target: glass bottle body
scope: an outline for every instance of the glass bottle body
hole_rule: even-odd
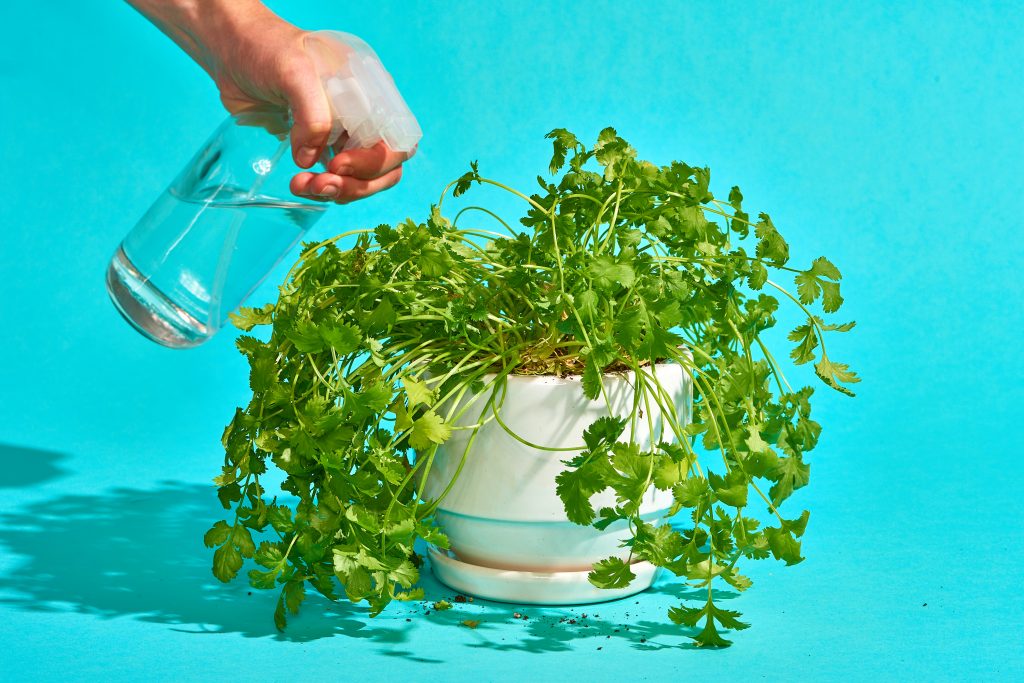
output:
[[[228,314],[243,302],[327,209],[327,204],[292,196],[287,187],[291,177],[300,171],[291,161],[287,119],[285,114],[258,112],[232,116],[225,120],[161,196],[152,205],[118,247],[107,270],[107,289],[118,310],[142,335],[171,348],[193,347],[212,337],[225,322]]]

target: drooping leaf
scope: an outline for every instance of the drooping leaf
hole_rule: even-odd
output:
[[[795,490],[804,486],[808,483],[810,466],[804,463],[799,456],[790,456],[778,459],[775,470],[768,476],[776,482],[771,488],[769,493],[774,504],[778,505],[792,494]]]
[[[589,582],[601,589],[623,588],[627,586],[636,578],[629,566],[619,557],[610,557],[596,563],[588,576]]]
[[[414,421],[409,440],[410,445],[417,450],[426,450],[433,444],[442,444],[451,436],[451,427],[444,422],[442,418],[432,411],[426,411]]]
[[[749,624],[739,621],[740,613],[735,611],[718,608],[710,596],[702,608],[697,608],[682,606],[669,609],[668,617],[675,623],[696,629],[703,618],[705,624],[699,633],[690,636],[698,647],[713,647],[718,648],[730,646],[731,642],[720,635],[717,625],[734,630],[741,630],[749,627]]]
[[[672,491],[675,501],[685,508],[695,508],[699,506],[707,507],[710,497],[710,488],[708,480],[696,477],[691,477],[673,487]]]
[[[765,529],[765,533],[772,555],[778,560],[783,561],[788,565],[794,565],[806,559],[801,554],[801,543],[793,535],[790,531],[772,527]]]
[[[425,382],[407,376],[402,378],[401,382],[409,399],[409,408],[419,405],[430,405],[434,397],[434,392],[429,389]]]
[[[850,396],[856,395],[848,388],[844,384],[860,383],[860,379],[855,372],[850,370],[847,364],[834,362],[823,355],[819,362],[815,364],[815,371],[819,378],[832,388]]]
[[[207,547],[212,548],[224,544],[227,540],[231,532],[231,527],[224,521],[222,520],[215,523],[211,529],[204,535],[204,543]]]
[[[243,560],[242,555],[236,547],[230,543],[225,543],[217,548],[214,553],[213,560],[213,573],[216,578],[225,583],[230,581],[237,575],[243,564]]]
[[[588,525],[593,521],[595,513],[590,501],[592,496],[608,487],[605,478],[599,468],[592,464],[585,464],[579,467],[565,470],[556,476],[556,493],[563,502],[569,520],[575,524]]]
[[[723,477],[710,472],[707,473],[708,479],[714,493],[715,498],[723,503],[734,507],[741,508],[747,504],[748,483],[744,476],[738,470],[732,470]]]
[[[250,331],[254,327],[260,325],[266,325],[272,322],[273,313],[275,309],[274,304],[268,304],[260,308],[246,307],[240,307],[237,311],[229,312],[228,316],[233,325],[239,329],[245,331]]]
[[[758,258],[771,262],[775,265],[784,265],[789,260],[789,246],[775,227],[769,216],[765,213],[761,213],[759,222],[755,225],[755,235],[760,239],[755,250]]]
[[[589,425],[584,431],[583,436],[585,444],[590,451],[596,451],[603,446],[609,446],[617,441],[623,433],[626,427],[626,421],[621,418],[609,416],[602,416]]]

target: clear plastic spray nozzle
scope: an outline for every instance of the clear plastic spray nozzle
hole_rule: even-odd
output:
[[[383,140],[392,151],[412,153],[423,135],[420,126],[396,87],[394,81],[370,46],[354,35],[335,31],[315,31],[305,37],[305,46],[318,71],[333,113],[333,125],[329,142],[333,145],[344,133],[348,137],[342,148],[368,148]]]

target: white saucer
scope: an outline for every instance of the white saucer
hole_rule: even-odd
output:
[[[588,571],[571,571],[541,572],[498,569],[470,564],[459,560],[450,552],[430,546],[428,552],[433,574],[442,583],[459,592],[488,600],[521,604],[546,605],[572,605],[602,602],[628,597],[647,589],[653,584],[657,574],[657,567],[647,562],[637,562],[630,566],[636,577],[630,585],[623,588],[613,589],[599,589],[588,581]]]

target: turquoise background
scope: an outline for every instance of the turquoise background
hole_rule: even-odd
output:
[[[528,610],[530,621],[515,620],[508,606],[476,604],[429,617],[401,604],[372,621],[358,608],[311,599],[283,637],[271,625],[272,597],[214,581],[200,535],[219,514],[210,480],[218,468],[220,430],[247,393],[245,366],[228,331],[197,350],[176,353],[146,342],[119,319],[103,289],[103,270],[117,243],[223,116],[212,84],[174,45],[123,4],[86,1],[0,4],[0,128],[2,135],[0,238],[0,350],[0,680],[283,679],[307,675],[366,680],[494,680],[719,678],[960,680],[1021,675],[1024,535],[1019,435],[1024,370],[1019,349],[1022,313],[1020,198],[1024,189],[1024,42],[1024,5],[1018,2],[776,3],[272,3],[284,17],[302,26],[339,28],[360,34],[377,48],[424,127],[424,142],[399,188],[328,214],[311,236],[424,215],[444,184],[477,158],[487,175],[529,189],[550,155],[543,133],[562,125],[589,139],[612,124],[648,159],[710,165],[718,194],[739,182],[751,208],[769,211],[801,263],[825,253],[843,269],[847,314],[859,327],[832,347],[864,377],[856,400],[819,390],[816,417],[827,427],[799,502],[812,510],[804,564],[751,566],[755,588],[732,601],[753,624],[727,652],[695,651],[664,622],[664,610],[687,591],[671,584],[621,602],[579,610]],[[475,632],[453,624],[467,616],[483,621]],[[426,589],[435,598],[452,595],[427,578]]]

